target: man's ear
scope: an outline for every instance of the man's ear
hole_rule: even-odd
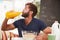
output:
[[[33,11],[30,11],[30,14],[33,14]]]
[[[30,12],[33,13],[33,11]]]

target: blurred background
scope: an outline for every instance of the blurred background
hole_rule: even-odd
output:
[[[41,0],[40,7],[40,19],[44,21],[47,25],[47,26],[51,26],[54,22],[54,21],[58,20],[56,21],[60,22],[60,0]]]

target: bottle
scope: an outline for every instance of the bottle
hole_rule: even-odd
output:
[[[22,14],[22,12],[19,12],[12,10],[14,11],[10,11],[6,12],[6,18],[9,19],[16,18],[14,17],[18,16]]]
[[[59,40],[60,40],[60,31],[59,33]],[[59,25],[59,32],[60,30],[60,23]]]
[[[52,34],[53,34],[56,36],[56,40],[59,40],[59,27],[58,29],[59,25],[58,21],[55,21],[52,25]]]

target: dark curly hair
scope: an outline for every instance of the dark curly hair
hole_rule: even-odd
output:
[[[33,13],[32,17],[34,17],[37,13],[37,6],[32,3],[28,3],[25,5],[29,5],[30,10],[34,12]]]

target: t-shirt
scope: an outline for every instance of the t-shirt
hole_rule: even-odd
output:
[[[41,31],[39,30],[44,30],[46,28],[46,24],[42,21],[38,19],[35,18],[34,17],[28,25],[26,25],[24,19],[21,19],[14,22],[13,25],[16,27],[14,28],[18,28],[19,36],[22,37],[22,32],[20,31],[24,30],[29,31],[33,31],[39,33]]]

